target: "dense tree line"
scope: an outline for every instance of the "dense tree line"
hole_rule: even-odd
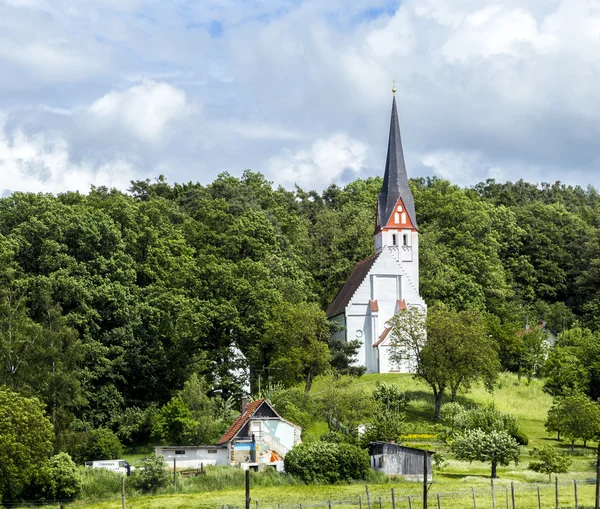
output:
[[[164,180],[133,182],[129,193],[94,187],[88,194],[68,193],[57,195],[17,193],[0,200],[0,384],[42,401],[56,431],[56,448],[76,434],[107,428],[117,432],[122,441],[131,443],[151,437],[170,437],[173,432],[161,416],[175,411],[187,436],[211,440],[225,427],[244,380],[239,368],[248,363],[255,392],[259,378],[289,386],[301,383],[309,390],[312,378],[331,369],[349,375],[353,349],[332,341],[324,311],[357,262],[372,253],[376,199],[382,179],[356,180],[343,188],[333,185],[322,192],[274,188],[262,175],[248,171],[239,179],[223,173],[212,184],[169,184]],[[543,320],[557,333],[578,325],[593,335],[600,327],[600,198],[596,190],[562,185],[486,182],[466,190],[436,178],[411,180],[420,227],[421,292],[428,304],[461,312],[475,309],[484,315],[486,330],[495,342],[503,368],[531,376],[541,372],[539,340],[517,331]],[[566,339],[564,355],[583,355],[584,342]],[[192,398],[185,386],[201,387],[202,397]],[[590,368],[586,375],[591,387],[596,371]]]

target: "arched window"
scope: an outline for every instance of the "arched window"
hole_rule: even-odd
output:
[[[403,234],[403,246],[408,246],[408,234]]]
[[[402,216],[402,224],[405,224],[406,222],[406,213],[403,212],[401,216]]]
[[[392,245],[394,246],[398,245],[397,244],[396,234],[392,234]]]

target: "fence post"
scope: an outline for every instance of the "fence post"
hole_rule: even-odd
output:
[[[396,509],[395,497],[395,493],[394,488],[391,488],[391,495],[392,505],[392,509]]]
[[[258,498],[255,502],[255,508],[258,509],[259,509],[259,502]]]
[[[537,489],[538,507],[538,509],[541,509],[541,497],[540,488],[538,485]]]
[[[371,509],[371,502],[369,490],[368,485],[365,485],[366,491],[367,503],[368,509]]]
[[[409,508],[409,509],[413,509],[412,499],[411,496],[408,496]]]
[[[328,502],[328,508],[330,509],[332,508],[332,504],[330,499]]]
[[[495,479],[491,478],[491,486],[492,504],[492,509],[496,509],[495,490],[494,484],[494,480]]]
[[[441,508],[440,496],[438,492],[437,495],[437,503],[438,509],[442,509]]]
[[[125,487],[125,480],[124,476],[121,480],[121,487],[122,505],[122,509],[126,509]]]
[[[246,494],[245,509],[250,509],[250,504],[251,500],[250,495],[250,473],[249,468],[247,471],[246,469],[245,488]]]
[[[516,509],[515,498],[514,483],[515,482],[511,481],[511,493],[512,505],[512,509]]]
[[[596,480],[595,503],[595,509],[600,509],[600,444],[599,442],[598,447],[597,463]]]
[[[555,476],[555,505],[556,509],[559,509],[559,491],[558,478],[559,477]]]
[[[362,509],[362,496],[359,495],[359,509]]]
[[[383,498],[379,497],[379,509],[382,509],[382,499]]]
[[[577,484],[577,480],[574,480],[574,493],[575,509],[578,509],[578,493]]]
[[[472,488],[472,493],[473,505],[474,509],[477,509],[476,499],[475,490],[473,486]]]
[[[173,460],[173,474],[174,490],[176,491],[177,486],[176,483],[176,457],[174,457]],[[122,508],[125,509],[125,508],[126,507]]]
[[[427,509],[427,494],[428,490],[427,486],[428,474],[428,461],[427,451],[424,451],[424,455],[423,456],[424,460],[423,463],[424,465],[423,470],[424,474],[423,479],[423,509]],[[600,508],[596,508],[596,509],[600,509]]]

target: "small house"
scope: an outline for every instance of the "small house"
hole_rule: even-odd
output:
[[[247,404],[244,397],[242,404],[242,412],[232,425],[218,441],[218,446],[226,447],[228,455],[229,464],[247,468],[257,469],[261,466],[271,466],[283,470],[283,460],[288,451],[300,442],[301,428],[294,424],[282,418],[266,400],[260,399]]]
[[[416,481],[423,481],[424,471],[424,460],[427,459],[427,481],[432,480],[432,451],[403,446],[398,444],[385,442],[371,442],[369,445],[369,451],[371,462],[371,467],[375,470],[382,472],[389,475],[397,475],[402,477],[407,480]]]
[[[155,452],[156,456],[162,456],[169,467],[173,468],[174,465],[177,470],[192,469],[197,469],[208,466],[229,465],[228,454],[227,447],[221,446],[159,446],[155,447]]]

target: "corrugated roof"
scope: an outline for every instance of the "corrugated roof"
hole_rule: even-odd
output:
[[[345,309],[356,291],[367,275],[380,253],[377,253],[359,262],[356,266],[346,282],[340,289],[338,293],[326,312],[327,317],[330,318],[344,313]]]
[[[262,399],[259,399],[248,404],[245,412],[241,413],[230,427],[220,439],[217,443],[220,444],[226,443],[233,439],[248,420],[261,405],[266,400]]]

